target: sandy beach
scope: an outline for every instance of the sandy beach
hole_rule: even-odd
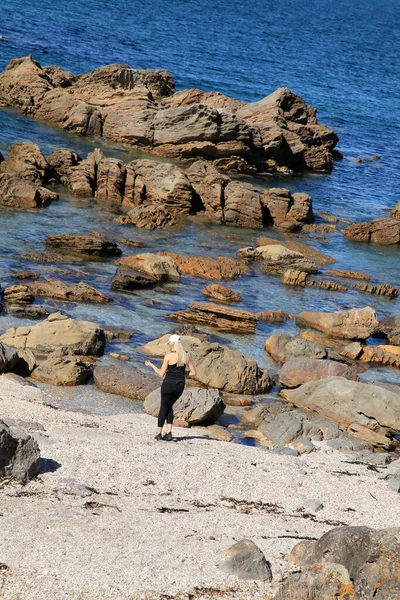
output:
[[[205,428],[175,429],[176,441],[171,443],[154,441],[155,420],[147,415],[133,414],[102,417],[56,410],[48,405],[53,399],[36,388],[22,386],[1,377],[1,414],[5,421],[23,421],[40,445],[42,459],[40,475],[25,486],[12,482],[3,482],[0,488],[0,521],[1,525],[0,562],[5,564],[0,576],[1,597],[7,600],[83,600],[236,597],[269,598],[283,575],[294,568],[284,557],[299,540],[319,537],[335,525],[344,524],[382,528],[398,525],[400,516],[397,494],[364,465],[354,464],[354,458],[338,452],[321,443],[317,452],[299,457],[276,455],[263,448],[223,442],[210,438]],[[233,576],[225,575],[216,565],[218,552],[245,538],[252,539],[271,563],[274,580],[264,588],[253,582],[240,582]],[[313,516],[304,517],[298,509],[306,499],[319,499],[325,507]]]

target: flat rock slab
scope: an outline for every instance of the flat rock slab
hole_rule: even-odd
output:
[[[203,278],[216,280],[227,279],[235,279],[247,271],[247,267],[242,263],[233,259],[225,257],[211,258],[193,255],[184,255],[171,252],[160,252],[159,254],[165,256],[170,256],[178,266],[181,272],[185,274]]]
[[[46,246],[68,253],[75,253],[93,256],[109,257],[120,256],[122,251],[116,243],[97,232],[93,232],[89,234],[63,234],[51,235],[47,237],[45,242]]]
[[[225,405],[222,399],[219,391],[212,389],[206,389],[191,387],[185,389],[182,395],[175,403],[173,407],[174,413],[174,418],[187,422],[191,425],[213,423],[221,416],[225,409]],[[157,417],[159,411],[161,399],[161,388],[157,388],[146,397],[144,403],[144,408],[147,413]]]
[[[145,373],[133,367],[125,366],[96,366],[93,373],[94,381],[98,388],[105,392],[119,395],[136,400],[144,401],[147,395],[160,385],[160,379],[158,376]]]
[[[306,358],[297,358],[287,361],[282,367],[279,376],[279,380],[282,385],[289,388],[297,387],[309,381],[315,381],[327,378],[333,376],[343,377],[350,380],[355,381],[359,381],[359,376],[351,367],[335,361],[329,360],[320,360],[304,357]]]
[[[305,311],[300,313],[295,321],[299,327],[310,327],[331,336],[346,339],[367,339],[375,330],[378,325],[375,310],[369,306],[361,309],[352,309],[330,313]]]
[[[179,322],[190,323],[194,323],[207,326],[214,327],[219,330],[228,332],[233,331],[250,333],[255,332],[257,321],[257,316],[253,313],[246,311],[231,308],[212,303],[193,302],[189,305],[187,310],[178,311],[166,317]]]

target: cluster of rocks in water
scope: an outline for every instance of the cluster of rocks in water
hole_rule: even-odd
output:
[[[244,171],[276,171],[331,170],[338,138],[335,133],[317,121],[315,109],[307,106],[303,99],[286,88],[281,88],[258,102],[247,104],[215,92],[207,93],[194,89],[176,92],[172,75],[164,70],[149,71],[133,69],[126,65],[108,65],[83,75],[76,76],[56,66],[41,67],[31,56],[13,59],[0,76],[0,105],[16,107],[28,115],[57,125],[66,131],[82,135],[102,136],[157,155],[188,160],[203,158],[215,162],[220,169]]]

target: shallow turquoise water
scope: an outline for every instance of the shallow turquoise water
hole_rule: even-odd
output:
[[[285,4],[262,0],[247,1],[176,0],[172,2],[123,0],[117,5],[106,0],[70,1],[32,3],[27,0],[2,0],[0,30],[0,70],[12,57],[30,54],[45,64],[56,64],[78,73],[112,62],[122,62],[138,68],[167,68],[174,76],[178,89],[193,87],[220,91],[249,102],[260,98],[282,85],[288,86],[318,108],[319,118],[337,131],[345,157],[329,175],[306,175],[296,178],[256,180],[259,188],[279,185],[312,194],[315,213],[323,209],[350,220],[365,220],[386,215],[399,199],[399,160],[400,68],[400,32],[396,0],[339,2],[289,0]],[[98,230],[114,238],[125,235],[146,241],[151,252],[164,249],[208,255],[234,255],[238,247],[253,245],[261,232],[206,226],[190,221],[184,229],[171,232],[148,232],[115,225],[111,209],[90,199],[75,199],[62,194],[59,201],[43,211],[22,211],[0,210],[0,273],[4,284],[11,283],[10,269],[30,268],[40,271],[64,265],[39,265],[20,260],[20,255],[29,250],[42,250],[45,237],[50,233]],[[174,326],[164,316],[202,298],[206,281],[184,277],[179,287],[171,286],[169,295],[156,290],[120,295],[109,289],[115,268],[112,262],[93,262],[68,266],[76,271],[62,278],[73,281],[82,279],[111,294],[116,301],[106,307],[55,302],[41,302],[75,317],[132,328],[138,331],[130,343],[114,346],[131,355],[133,365],[144,365],[139,345]],[[331,310],[371,304],[380,318],[399,312],[399,300],[380,299],[352,290],[345,293],[283,288],[278,279],[260,274],[257,268],[228,286],[244,296],[243,308],[255,311],[281,309],[295,313],[305,310]],[[25,118],[14,110],[0,110],[0,151],[6,154],[7,146],[19,140],[36,141],[46,154],[61,145],[78,151],[83,156],[99,143],[105,152],[128,161],[135,155],[122,146],[67,135],[56,128]],[[338,268],[364,271],[381,281],[400,286],[399,249],[350,243],[338,231],[323,240],[312,240],[311,245],[335,257]],[[264,339],[274,331],[297,332],[293,321],[283,325],[260,324],[254,336],[214,336],[258,360],[260,365],[275,368],[263,353]],[[361,377],[400,382],[398,370],[374,369]],[[23,323],[2,313],[0,320],[1,332],[11,325]],[[354,157],[379,154],[380,161],[356,164]],[[150,309],[144,302],[150,298],[156,302]],[[265,232],[280,239],[279,232]]]

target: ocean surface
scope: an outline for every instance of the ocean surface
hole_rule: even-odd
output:
[[[173,74],[177,90],[192,87],[221,92],[246,101],[255,101],[283,86],[289,87],[318,109],[318,119],[338,132],[344,159],[336,163],[332,173],[274,180],[260,178],[255,182],[260,188],[278,185],[312,194],[314,211],[326,210],[352,222],[386,216],[400,199],[400,20],[397,0],[312,1],[212,0],[121,0],[117,3],[106,0],[61,0],[57,1],[2,0],[0,10],[0,71],[4,69],[10,59],[30,54],[43,65],[55,64],[79,74],[109,63],[123,63],[139,69],[165,68]],[[99,230],[115,239],[123,234],[147,242],[150,252],[164,249],[208,255],[234,255],[238,247],[254,245],[261,232],[235,228],[203,226],[190,221],[183,230],[169,232],[123,229],[112,222],[113,210],[91,199],[78,199],[61,194],[60,201],[41,211],[0,210],[0,274],[4,286],[11,283],[10,271],[24,268],[43,271],[43,266],[20,259],[27,250],[42,250],[45,237],[51,233]],[[44,301],[40,303],[78,318],[127,327],[137,332],[130,342],[110,347],[131,355],[131,364],[144,368],[140,345],[174,326],[164,316],[202,298],[203,280],[184,278],[180,286],[167,286],[168,293],[148,289],[134,294],[117,294],[109,289],[115,266],[110,261],[74,264],[46,266],[46,274],[53,268],[69,268],[69,274],[60,276],[71,282],[82,279],[111,294],[115,300],[111,305],[99,306]],[[256,270],[228,285],[245,297],[241,306],[252,311],[282,309],[296,314],[303,310],[334,310],[372,305],[381,317],[400,313],[399,300],[381,299],[352,290],[345,293],[283,288],[278,279],[261,274]],[[14,110],[0,109],[0,151],[6,155],[9,144],[26,139],[38,143],[45,154],[60,146],[77,150],[82,156],[99,144],[107,154],[130,160],[133,155],[128,149],[101,141],[79,138],[24,117]],[[379,281],[400,286],[399,248],[350,243],[338,231],[323,240],[312,240],[311,245],[335,257],[338,268],[365,271]],[[86,406],[100,413],[138,409],[135,403],[95,395],[92,386],[51,392],[74,409]],[[213,336],[257,359],[260,365],[278,370],[263,352],[265,338],[275,331],[297,332],[293,321],[284,325],[260,324],[255,336]],[[370,369],[361,379],[400,382],[400,372],[390,369]],[[25,322],[0,313],[0,331]],[[357,163],[355,158],[379,154],[380,160]],[[279,232],[265,229],[266,234],[281,239]],[[146,305],[148,299],[155,300],[152,308]]]

